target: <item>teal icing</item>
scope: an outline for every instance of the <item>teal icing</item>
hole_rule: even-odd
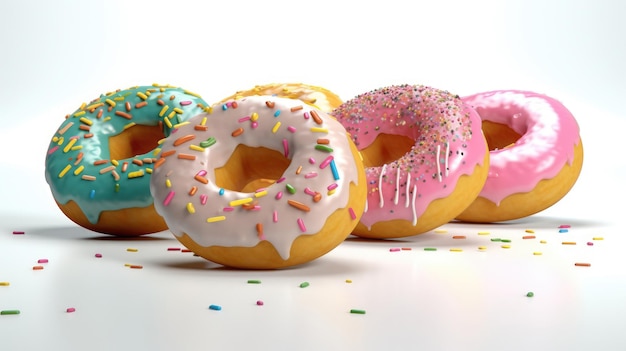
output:
[[[210,108],[208,104],[197,95],[178,87],[154,85],[135,87],[125,90],[104,94],[91,102],[80,107],[63,122],[51,140],[45,162],[45,176],[56,201],[62,205],[72,200],[78,205],[91,223],[97,224],[101,211],[150,206],[153,202],[150,190],[150,176],[157,153],[156,149],[131,158],[119,160],[114,170],[119,176],[119,180],[115,180],[115,173],[111,171],[100,171],[114,165],[110,159],[109,138],[122,133],[129,124],[153,126],[162,124],[165,138],[176,131],[176,125],[184,122]],[[130,119],[117,115],[117,111],[130,114]],[[103,165],[93,165],[98,160],[108,160]],[[86,176],[94,176],[96,180],[86,180],[82,178]],[[70,168],[63,176],[59,176],[69,164]],[[122,170],[125,162],[127,162],[127,170]],[[73,145],[68,146],[72,139],[76,140]],[[130,111],[127,111],[127,101],[130,105]],[[141,107],[143,101],[148,103]],[[111,102],[116,103],[113,108]]]

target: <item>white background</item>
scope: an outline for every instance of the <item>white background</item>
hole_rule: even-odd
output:
[[[483,350],[488,349],[623,350],[626,346],[623,326],[626,321],[626,283],[623,228],[624,163],[623,148],[626,45],[625,5],[619,1],[414,1],[411,7],[402,1],[283,1],[198,2],[190,1],[27,1],[4,3],[0,15],[0,227],[0,280],[11,284],[0,288],[0,310],[20,309],[20,316],[0,316],[1,349],[117,350],[226,349],[366,349]],[[430,233],[395,241],[370,241],[351,238],[327,255],[304,266],[278,271],[241,271],[226,269],[187,254],[166,250],[181,245],[167,232],[140,239],[106,238],[73,225],[56,207],[44,178],[44,159],[49,140],[65,115],[105,91],[154,83],[177,85],[201,94],[206,101],[217,101],[237,91],[272,82],[300,82],[326,87],[346,100],[362,92],[393,84],[424,84],[463,95],[491,89],[525,89],[545,93],[562,101],[577,116],[585,148],[585,164],[577,185],[561,202],[540,214],[515,222],[490,225],[447,224],[447,233]],[[511,238],[511,248],[504,249],[491,238]],[[42,271],[31,270],[40,258],[50,259]],[[522,240],[526,229],[535,229],[536,240]],[[124,263],[143,264],[143,270],[130,270]],[[568,233],[557,232],[560,224],[572,225]],[[365,309],[366,315],[349,314],[351,308]],[[389,252],[391,247],[407,247],[411,251]],[[591,262],[592,267],[575,267],[574,262]],[[222,311],[207,310],[210,304],[222,305]],[[261,285],[247,284],[247,279],[260,279]],[[437,252],[424,252],[423,247],[438,247]],[[76,313],[65,313],[66,307],[76,307]],[[13,230],[24,230],[26,235],[12,235]],[[577,245],[562,245],[561,241],[576,241]],[[466,235],[466,240],[451,239],[455,235]],[[298,288],[304,280],[311,286]]]

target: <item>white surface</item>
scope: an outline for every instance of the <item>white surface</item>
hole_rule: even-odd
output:
[[[418,2],[411,11],[401,1],[362,1],[358,7],[337,1],[295,2],[225,2],[201,5],[188,1],[145,1],[100,3],[84,1],[27,1],[6,3],[1,12],[0,100],[3,135],[0,139],[0,279],[11,283],[0,287],[0,310],[20,309],[21,315],[0,316],[0,348],[10,350],[192,350],[196,349],[409,350],[531,350],[623,350],[626,346],[623,330],[626,313],[625,237],[622,228],[625,164],[620,142],[626,125],[622,110],[625,89],[624,6],[620,1],[460,1]],[[585,146],[585,165],[576,187],[558,204],[535,216],[511,223],[488,225],[448,224],[444,234],[431,233],[396,241],[370,241],[351,238],[324,257],[300,267],[276,271],[240,271],[223,268],[186,253],[166,251],[180,244],[167,232],[135,240],[96,235],[71,223],[55,206],[42,173],[47,142],[66,114],[104,91],[155,82],[175,84],[202,94],[206,100],[216,100],[259,83],[298,81],[326,87],[345,98],[389,84],[426,84],[463,95],[485,90],[506,88],[527,89],[550,94],[565,103],[578,118]],[[511,238],[511,248],[505,249],[491,238]],[[536,239],[523,240],[525,228],[535,230]],[[43,270],[32,271],[40,258],[48,258]],[[561,223],[573,226],[567,234],[557,232]],[[365,315],[349,314],[352,308],[367,310]],[[407,247],[411,251],[389,252],[392,247]],[[575,267],[574,262],[590,262],[592,267]],[[125,264],[142,264],[144,269],[129,269]],[[210,304],[222,305],[222,311],[208,310]],[[423,252],[424,247],[438,247],[436,252]],[[247,284],[248,279],[261,279],[261,284]],[[24,230],[25,235],[12,235],[13,230]],[[577,245],[562,245],[561,241],[575,241]],[[467,239],[451,239],[455,235],[465,235]]]

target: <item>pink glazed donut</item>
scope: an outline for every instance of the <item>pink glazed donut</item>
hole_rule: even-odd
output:
[[[555,99],[535,92],[510,90],[502,90],[475,94],[461,99],[466,103],[476,109],[482,120],[483,130],[490,148],[490,166],[488,179],[478,197],[457,219],[470,222],[491,222],[511,220],[528,216],[541,211],[553,205],[569,192],[580,174],[583,160],[583,149],[577,122],[568,109]]]
[[[353,234],[362,237],[382,239],[411,236],[423,233],[448,222],[456,217],[476,198],[487,177],[489,161],[487,144],[481,130],[481,119],[474,110],[464,105],[459,97],[444,91],[420,85],[402,85],[382,88],[357,96],[341,105],[331,113],[346,128],[361,153],[366,170],[368,189],[365,211]]]

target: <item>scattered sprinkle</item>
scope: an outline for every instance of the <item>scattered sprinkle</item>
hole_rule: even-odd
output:
[[[366,314],[366,311],[365,310],[357,309],[351,309],[350,312],[352,314]]]
[[[424,251],[437,251],[437,248],[431,247],[426,247],[425,246]]]
[[[401,251],[401,249],[396,247],[392,248],[390,248],[389,251],[392,252],[397,252]]]
[[[96,253],[94,256],[97,258],[102,258],[102,254],[100,253]]]
[[[0,281],[0,286],[9,286],[10,284],[9,282],[5,281]]]
[[[487,231],[480,231],[479,230],[478,235],[488,235],[491,233]]]
[[[257,306],[263,306],[264,304],[265,303],[261,300],[257,300],[256,303]]]
[[[303,282],[298,286],[301,288],[305,288],[309,286],[310,285],[309,282]]]
[[[534,293],[533,292],[529,292],[525,295],[528,297],[533,297],[534,295]]]
[[[70,307],[66,309],[67,314],[68,313],[72,313],[76,311],[77,310],[73,307]]]
[[[590,263],[584,263],[579,262],[575,263],[575,266],[588,267],[592,266],[591,265]]]
[[[352,283],[352,280],[350,279],[346,279],[345,282],[348,283]]]
[[[604,240],[604,238],[602,237],[593,237],[592,240]]]
[[[504,249],[507,249],[511,248],[511,245],[505,244],[500,246]]]
[[[533,252],[533,255],[542,255],[542,252],[541,252],[535,251],[537,252]]]
[[[248,280],[247,283],[250,284],[261,284],[261,281],[259,280]]]
[[[526,229],[525,232],[527,233],[534,234],[535,232],[535,231],[530,229]]]
[[[533,235],[529,235],[527,236],[523,236],[522,239],[533,239],[537,238]]]
[[[40,265],[35,265],[37,266],[33,266],[32,269],[35,270],[43,270],[44,268],[44,267]]]
[[[222,307],[218,305],[213,305],[213,304],[209,306],[210,311],[211,310],[218,311],[222,310]]]
[[[576,242],[566,241],[564,241],[563,240],[562,245],[576,245]]]
[[[453,252],[461,252],[464,251],[460,248],[450,248],[450,251]]]
[[[168,250],[166,251],[179,251],[182,249],[178,247],[170,247],[166,249]]]
[[[462,235],[456,235],[451,238],[453,239],[466,239],[466,236]]]
[[[447,233],[448,231],[444,229],[438,229],[434,231],[434,233],[441,234]]]
[[[48,259],[38,259],[37,263],[47,263],[49,262]]]
[[[12,234],[17,235],[22,235],[26,233],[23,231],[13,231]]]
[[[20,310],[2,310],[1,312],[0,310],[0,315],[16,315],[20,314]]]
[[[127,248],[127,250],[125,251],[132,252],[138,252],[138,249],[134,248]]]

